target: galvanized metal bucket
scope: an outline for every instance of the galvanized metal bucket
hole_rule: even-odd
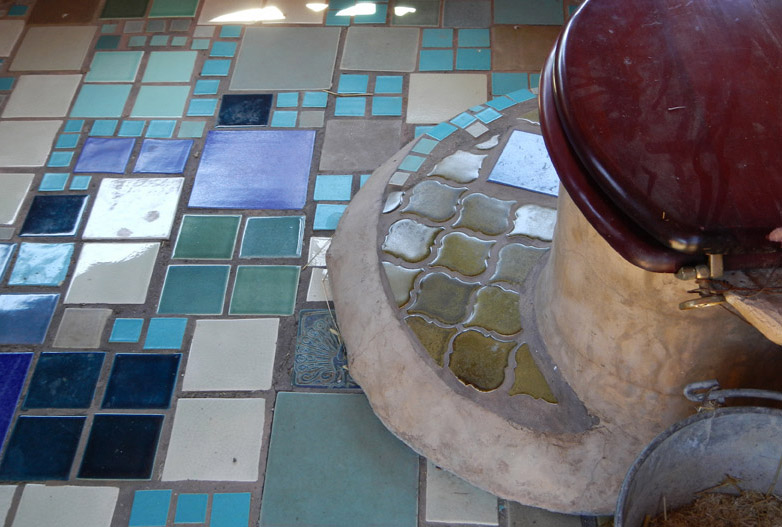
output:
[[[638,457],[628,472],[620,490],[615,517],[615,527],[643,527],[646,516],[653,517],[663,513],[664,506],[669,511],[692,502],[699,491],[720,485],[728,475],[739,480],[741,488],[748,491],[768,492],[772,487],[782,488],[777,482],[782,455],[782,410],[760,407],[732,407],[704,411],[674,425],[654,439]],[[710,398],[741,396],[757,397],[764,394],[754,390],[737,394],[725,390]],[[770,398],[779,399],[781,394],[773,394]]]

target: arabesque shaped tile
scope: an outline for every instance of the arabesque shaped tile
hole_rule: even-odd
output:
[[[410,316],[405,318],[405,321],[426,351],[437,364],[442,367],[444,364],[444,357],[449,349],[449,344],[453,336],[458,333],[458,329],[454,328],[444,328],[426,320],[422,317],[418,316]]]
[[[411,292],[416,278],[422,271],[422,269],[409,269],[387,262],[382,262],[385,273],[395,301],[400,308],[409,301]]]
[[[479,285],[464,282],[440,272],[436,272],[426,276],[421,280],[415,301],[408,311],[429,316],[447,324],[455,324],[464,320],[470,307],[470,297]]]
[[[64,280],[70,264],[74,249],[74,244],[70,243],[60,244],[46,244],[22,243],[12,272],[9,281],[9,285],[46,286],[60,286]]]
[[[449,357],[449,367],[459,380],[465,384],[472,386],[478,390],[486,392],[495,390],[503,384],[505,377],[505,369],[508,364],[509,353],[518,345],[514,342],[503,342],[470,329],[458,335],[453,342],[453,351]]]
[[[548,250],[534,247],[530,247],[522,244],[509,244],[502,248],[499,253],[499,260],[494,274],[491,278],[491,282],[499,282],[503,281],[520,287],[534,266],[538,261]]]
[[[478,291],[474,311],[470,318],[465,322],[465,326],[475,326],[504,335],[510,336],[518,333],[522,330],[519,301],[521,296],[517,293],[497,286],[485,286]]]
[[[486,269],[489,253],[495,242],[482,240],[459,232],[448,233],[443,237],[436,257],[432,264],[434,266],[442,266],[466,276],[476,276],[480,274]]]
[[[511,208],[516,202],[496,199],[476,192],[463,199],[461,214],[454,226],[466,228],[492,236],[501,234],[507,231],[510,225],[509,217]]]
[[[557,399],[544,376],[540,370],[531,354],[528,344],[524,344],[516,351],[516,367],[514,371],[514,382],[507,394],[511,396],[523,394],[554,404],[558,403]]]
[[[292,385],[303,387],[336,389],[343,388],[359,388],[347,370],[347,360],[344,343],[339,334],[333,313],[328,310],[300,310],[292,379]]]
[[[459,150],[440,161],[428,175],[431,176],[439,176],[460,183],[468,183],[477,179],[484,159],[487,155],[479,155]]]
[[[488,180],[494,182],[555,196],[558,196],[559,179],[549,156],[542,136],[514,129],[490,174]]]
[[[428,218],[438,222],[446,221],[455,215],[457,210],[456,206],[458,199],[468,188],[462,187],[452,187],[436,181],[425,180],[415,185],[411,190],[411,194],[408,205],[402,210],[405,212],[411,212]]]
[[[552,241],[556,224],[556,210],[551,208],[534,205],[525,205],[516,210],[516,217],[511,235],[524,235],[546,241]]]
[[[418,262],[429,256],[434,239],[442,229],[441,227],[430,227],[409,219],[402,219],[391,225],[381,248],[386,252],[410,262]]]
[[[398,208],[402,203],[404,198],[405,192],[403,191],[393,191],[388,193],[382,211],[384,214],[392,212]]]

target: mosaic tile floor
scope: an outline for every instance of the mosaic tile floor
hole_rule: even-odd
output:
[[[372,13],[345,16],[353,1],[332,0],[323,12],[307,8],[304,0],[252,2],[245,0],[23,0],[0,3],[0,526],[134,527],[194,524],[215,527],[264,526],[595,525],[596,519],[559,516],[504,501],[469,485],[420,458],[380,426],[346,367],[345,352],[328,301],[331,297],[323,253],[344,209],[371,172],[408,142],[427,133],[401,168],[414,172],[429,152],[458,126],[478,135],[502,108],[496,103],[466,114],[467,109],[521,89],[533,96],[545,53],[577,2],[569,0],[390,0],[377,2]],[[450,237],[438,256],[443,267],[465,274],[479,273],[486,242],[464,234]],[[435,223],[453,218],[456,197],[438,186],[418,186],[406,208],[415,213],[417,200],[436,199]],[[274,14],[277,7],[286,18],[241,24],[231,18],[248,9]],[[462,214],[458,220],[487,238],[493,233],[490,219]],[[511,185],[514,175],[501,158],[491,177]],[[419,257],[408,243],[387,251],[405,261]],[[511,159],[528,146],[521,139],[505,149]],[[400,284],[410,280],[401,264],[395,266]],[[493,198],[473,194],[476,210]],[[433,273],[426,281],[451,280],[445,273]],[[491,330],[511,335],[512,324]],[[400,225],[403,238],[416,227]]]

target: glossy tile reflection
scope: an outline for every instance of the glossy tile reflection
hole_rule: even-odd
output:
[[[418,214],[438,222],[446,221],[456,214],[456,206],[458,198],[467,190],[464,186],[455,188],[436,181],[425,180],[413,187],[411,196],[408,204],[403,210],[406,212],[410,212]]]
[[[481,391],[490,391],[499,388],[503,382],[505,377],[504,371],[507,365],[510,351],[517,346],[515,342],[502,342],[475,331],[467,331],[457,336],[453,343],[453,351],[450,356],[449,367],[462,382],[472,386]]]
[[[446,324],[455,324],[461,321],[466,317],[468,308],[470,304],[469,300],[471,295],[479,286],[475,284],[466,283],[442,273],[433,273],[424,277],[420,282],[418,294],[414,303],[409,309],[409,313],[420,313],[434,318]]]
[[[388,253],[410,262],[417,262],[423,260],[430,254],[432,245],[436,236],[443,229],[439,227],[430,227],[409,219],[402,219],[392,225],[382,245],[382,250]]]
[[[481,274],[487,267],[489,252],[494,244],[494,241],[486,241],[458,232],[446,234],[442,239],[441,245],[436,258],[432,263],[433,266],[442,266],[467,276],[475,276]]]

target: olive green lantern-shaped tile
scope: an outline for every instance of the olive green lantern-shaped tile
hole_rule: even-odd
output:
[[[400,307],[407,303],[410,298],[410,293],[413,287],[414,282],[416,278],[422,271],[421,269],[409,269],[387,262],[382,263],[390,287],[396,303]]]
[[[448,345],[452,337],[456,334],[458,330],[454,328],[443,328],[418,316],[406,317],[405,321],[413,332],[426,351],[437,364],[442,367],[444,364],[443,358],[448,350]]]
[[[556,405],[558,401],[545,378],[532,357],[528,344],[524,344],[516,351],[516,360],[515,377],[513,385],[508,393],[511,396],[524,394],[531,396],[537,399],[541,399]]]
[[[415,301],[409,310],[410,313],[418,313],[423,314],[447,324],[455,324],[463,320],[467,315],[470,297],[480,285],[466,283],[442,273],[432,273],[422,279],[419,286],[419,290]]]
[[[502,335],[513,335],[522,331],[521,320],[519,309],[519,294],[515,292],[506,290],[497,286],[485,286],[478,291],[476,304],[474,312],[465,325],[481,327],[498,333]]]
[[[514,202],[501,200],[478,193],[467,196],[463,201],[462,210],[455,227],[463,227],[492,236],[501,234],[507,231],[510,225],[509,214]]]
[[[382,250],[409,262],[418,262],[429,256],[434,239],[442,229],[441,227],[430,227],[409,219],[402,219],[391,225],[382,245]]]
[[[501,249],[499,253],[499,261],[495,273],[491,278],[491,282],[506,282],[516,285],[521,285],[540,258],[545,254],[548,249],[543,249],[534,247],[530,247],[522,244],[509,244]]]
[[[462,187],[456,188],[435,181],[425,180],[413,187],[409,203],[402,211],[420,215],[435,221],[441,222],[452,218],[456,213],[457,209],[456,207],[459,196],[468,189]]]
[[[486,392],[495,390],[501,386],[504,380],[509,354],[516,345],[516,342],[502,342],[473,330],[459,334],[454,340],[452,353],[449,358],[449,367],[458,379],[465,384],[470,385],[479,390]]]
[[[467,276],[476,276],[482,273],[486,268],[490,250],[495,242],[482,240],[459,232],[446,234],[442,239],[442,245],[439,250],[437,257],[432,264],[442,266]]]
[[[438,176],[460,183],[467,183],[476,180],[479,176],[479,172],[486,155],[478,155],[463,151],[458,151],[446,157],[430,172],[429,176]]]

